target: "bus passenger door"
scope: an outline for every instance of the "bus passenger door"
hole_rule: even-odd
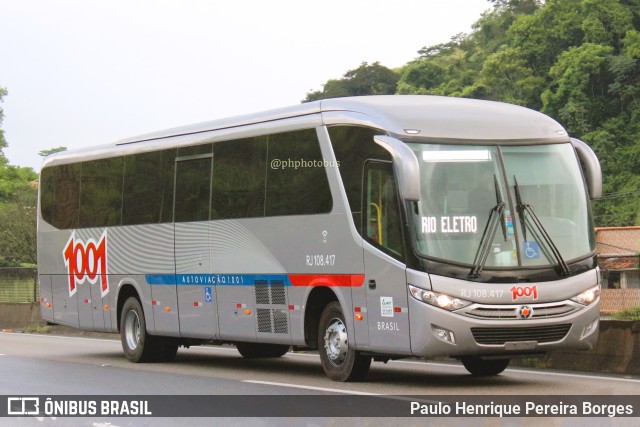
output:
[[[179,312],[179,334],[184,337],[213,339],[218,337],[217,310],[215,300],[215,287],[213,283],[210,248],[209,217],[211,194],[211,181],[213,162],[212,153],[176,158],[176,171],[174,199],[175,264],[176,268],[176,287]]]
[[[411,354],[410,345],[406,274],[406,266],[404,262],[404,248],[402,228],[402,219],[396,182],[391,162],[368,161],[365,165],[363,188],[365,193],[363,199],[363,222],[365,282],[370,345],[371,351],[392,351],[398,354]]]

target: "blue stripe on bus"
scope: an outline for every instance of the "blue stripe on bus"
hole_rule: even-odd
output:
[[[262,274],[255,275],[249,274],[240,274],[238,275],[226,274],[157,274],[155,275],[145,275],[146,280],[149,285],[181,285],[204,286],[253,286],[258,282],[265,282],[271,284],[278,281],[283,283],[286,286],[292,286],[287,274],[272,274],[268,275]]]

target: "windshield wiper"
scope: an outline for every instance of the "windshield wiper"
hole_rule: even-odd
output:
[[[563,258],[559,250],[535,213],[533,208],[531,205],[523,203],[519,186],[515,174],[514,176],[514,185],[517,205],[516,208],[520,220],[524,241],[527,242],[527,236],[526,232],[527,228],[527,221],[525,217],[525,212],[529,214],[528,216],[539,231],[548,248],[550,249],[558,264],[564,276],[570,276],[570,270]]]
[[[507,236],[506,225],[504,221],[504,216],[505,204],[502,199],[497,180],[494,174],[494,186],[496,194],[496,198],[497,204],[490,210],[490,214],[486,224],[473,262],[473,266],[470,272],[469,277],[471,280],[479,277],[489,255],[494,236],[497,230],[498,222],[501,222],[504,239],[506,242]]]
[[[494,185],[496,196],[496,200],[498,205],[502,204],[503,205],[504,205],[499,186],[499,185],[496,177],[494,173]],[[500,219],[501,229],[502,227],[503,236],[505,243],[507,240],[507,232],[506,223],[504,219],[504,210],[503,208],[499,215]]]

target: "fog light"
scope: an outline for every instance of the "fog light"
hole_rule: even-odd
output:
[[[582,333],[580,338],[581,340],[589,336],[595,332],[597,330],[599,322],[599,319],[597,319],[585,326]]]
[[[432,326],[432,331],[433,333],[439,340],[450,343],[455,344],[455,337],[453,332],[446,329],[434,326]]]

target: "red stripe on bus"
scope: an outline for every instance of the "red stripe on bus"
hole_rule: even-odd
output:
[[[307,274],[289,274],[288,276],[290,283],[294,286],[318,286],[341,287],[358,287],[363,285],[365,276],[361,274],[333,274],[329,275]]]

